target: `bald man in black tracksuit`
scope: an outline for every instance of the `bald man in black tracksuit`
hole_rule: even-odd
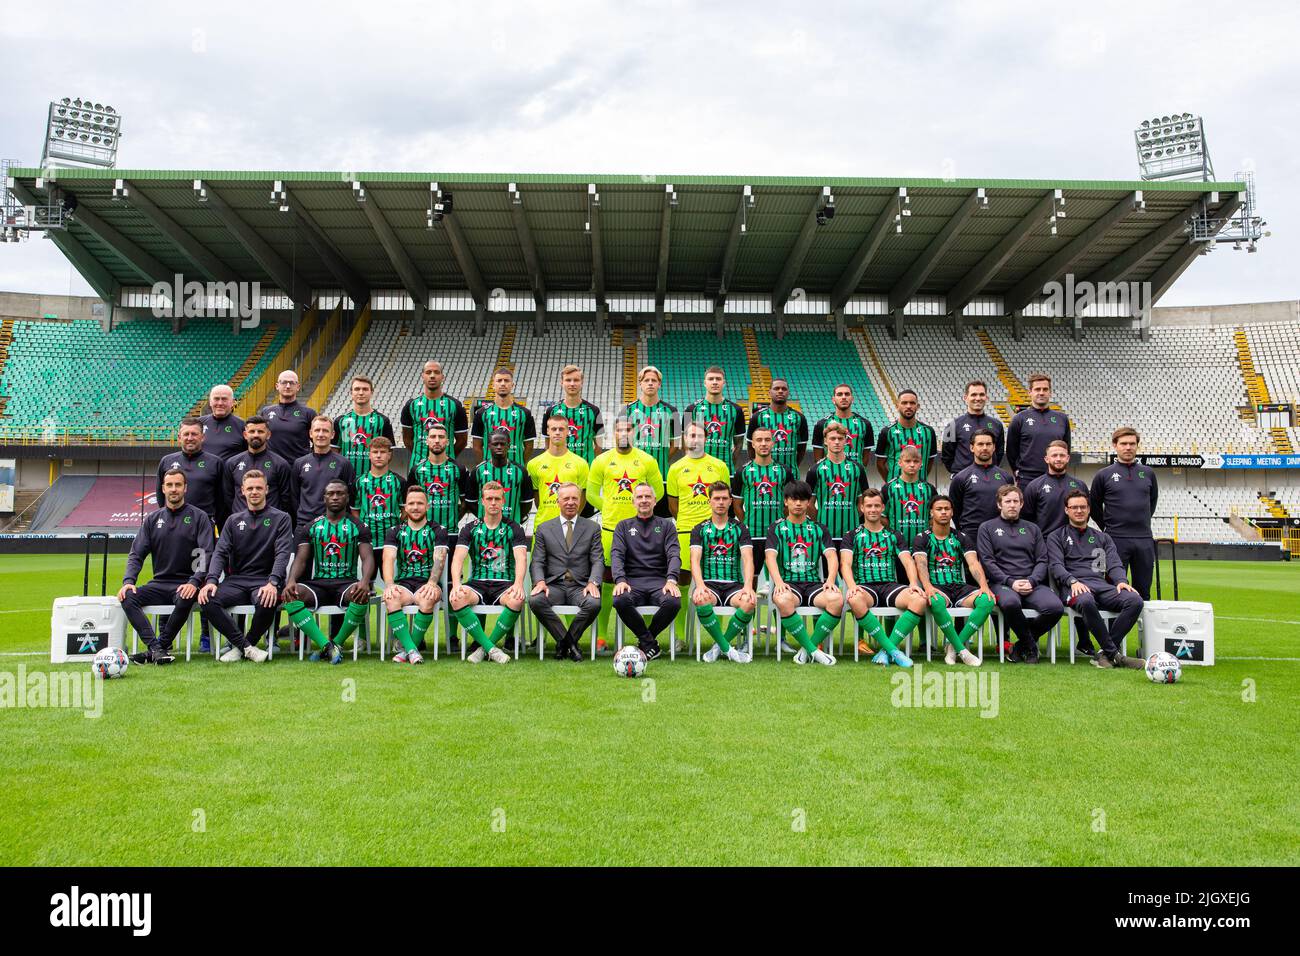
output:
[[[1090,492],[1090,505],[1092,517],[1097,526],[1111,537],[1123,566],[1129,573],[1133,586],[1144,601],[1149,599],[1156,558],[1156,551],[1151,524],[1158,498],[1158,487],[1154,469],[1135,460],[1127,464],[1118,460],[1094,474]]]
[[[1017,636],[1017,641],[1008,660],[1036,663],[1038,659],[1038,638],[1052,629],[1065,611],[1062,603],[1048,586],[1048,567],[1046,547],[1041,531],[1036,526],[1020,517],[1016,507],[1014,517],[998,516],[981,524],[977,537],[977,553],[1006,624]],[[1026,609],[1036,611],[1038,616],[1031,622],[1023,615]],[[1003,514],[1007,513],[1012,494],[1003,503]]]
[[[1006,440],[1006,459],[1009,466],[1015,471],[1017,484],[1023,489],[1034,479],[1046,472],[1045,456],[1049,444],[1055,440],[1064,440],[1069,447],[1071,440],[1071,427],[1069,418],[1064,411],[1045,407],[1041,409],[1031,405],[1014,416],[1008,430]]]

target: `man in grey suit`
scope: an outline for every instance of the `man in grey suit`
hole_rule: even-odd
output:
[[[556,499],[560,515],[535,527],[531,572],[534,583],[529,599],[531,610],[557,641],[556,659],[584,660],[577,646],[581,635],[598,615],[601,605],[601,585],[604,573],[603,549],[599,526],[593,521],[578,515],[582,502],[582,492],[575,483],[564,483],[557,488]],[[554,605],[574,605],[580,608],[567,629],[553,609]]]

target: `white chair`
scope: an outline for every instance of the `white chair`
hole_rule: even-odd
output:
[[[433,609],[432,636],[433,660],[438,661],[438,643],[441,630],[440,625],[443,613],[443,602],[439,601]],[[381,662],[386,659],[386,648],[388,624],[386,608],[381,608],[379,632],[380,658]],[[403,613],[412,619],[419,611],[419,607],[415,603],[402,608]],[[447,653],[451,654],[450,639],[450,630],[448,629],[446,638],[447,644]]]
[[[932,614],[927,613],[925,626],[927,630],[927,661],[932,660],[932,649],[940,643],[940,633]],[[983,663],[983,650],[984,640],[990,626],[991,615],[981,626],[975,636],[976,640],[976,654],[979,661]],[[955,626],[960,632],[959,621],[967,619],[973,613],[973,609],[959,606],[949,606],[948,611],[953,620]]]
[[[533,622],[532,627],[535,637],[538,659],[543,661],[546,641],[548,633],[541,623],[531,611],[531,607],[525,603]],[[597,644],[599,639],[599,615],[597,615],[589,626],[591,649],[591,661],[596,659]],[[572,618],[581,613],[581,608],[576,605],[552,605],[551,609],[557,616]]]
[[[851,621],[854,633],[847,635],[847,639],[852,641],[855,662],[860,661],[860,652],[858,647],[859,639],[857,635],[857,620],[848,606],[846,600],[844,613],[842,617],[840,626],[837,630],[839,642],[838,651],[842,653],[843,649],[843,643],[846,638],[846,630],[850,627]],[[872,607],[871,612],[884,623],[890,619],[898,619],[901,615],[901,611],[892,607],[888,608]],[[911,653],[911,637],[910,633],[905,643],[904,653],[910,657]]]
[[[498,616],[506,610],[505,605],[494,605],[480,604],[472,606],[471,610],[477,615],[481,615],[485,617]],[[474,641],[467,633],[462,633],[460,641],[460,649],[461,659],[465,660],[467,656],[466,646]],[[527,621],[527,616],[522,609],[519,614],[519,622],[523,622],[524,639],[526,640],[529,629]],[[520,647],[523,642],[519,637],[515,637],[513,658],[518,661],[520,654]]]
[[[1069,659],[1071,664],[1075,663],[1076,637],[1076,622],[1082,619],[1082,615],[1073,608],[1067,607],[1065,615],[1066,626],[1063,630],[1069,646]],[[1108,623],[1118,617],[1118,613],[1098,609],[1102,620]],[[1120,654],[1127,656],[1127,634],[1120,642]],[[1140,615],[1136,626],[1140,633],[1142,621]],[[1139,639],[1139,648],[1142,643]]]
[[[621,649],[623,643],[625,626],[616,608],[612,612],[615,625],[615,652]],[[670,660],[675,661],[675,649],[676,637],[674,620],[664,632],[669,635],[668,640],[670,655]],[[652,617],[659,611],[659,605],[637,605],[634,610],[643,618]],[[688,616],[688,630],[690,625]]]
[[[687,632],[688,640],[694,643],[696,662],[702,661],[702,628],[694,602],[688,597],[690,612],[687,622]],[[758,610],[756,606],[754,617],[747,623],[745,642],[752,652]],[[728,619],[734,616],[737,609],[729,605],[713,605],[714,614],[720,619]],[[694,589],[692,585],[691,594]]]
[[[773,600],[773,618],[775,622],[775,633],[776,655],[778,663],[782,660],[783,627],[780,614]],[[822,608],[801,606],[796,608],[794,613],[798,616],[808,618],[816,617],[823,613]],[[827,637],[833,647],[836,638],[836,631]],[[842,634],[845,622],[841,620],[838,630]],[[855,640],[855,660],[857,657]]]
[[[169,617],[175,610],[174,605],[148,605],[141,608],[142,613],[147,617],[153,618],[155,634],[159,631],[162,618]],[[186,661],[191,660],[191,649],[193,633],[193,618],[191,614],[186,623]],[[138,635],[132,627],[131,648],[132,655],[137,653]]]
[[[319,626],[322,616],[327,619],[334,616],[341,616],[346,614],[347,608],[335,605],[319,607],[311,611]],[[298,639],[299,661],[305,660],[306,645],[311,642],[306,636],[300,633]],[[353,649],[353,661],[357,662],[360,643],[359,627],[357,632],[352,635]],[[382,610],[382,597],[372,594],[367,602],[368,606],[367,615],[369,615],[369,608],[378,607]],[[291,633],[297,629],[290,623]]]
[[[1005,662],[1005,645],[1007,641],[1007,626],[1005,618],[999,610],[995,611],[1000,623],[998,631],[999,637],[998,646],[1000,663]],[[1063,615],[1048,633],[1050,661],[1053,665],[1056,661],[1056,647],[1061,630],[1061,621],[1066,619]],[[1039,616],[1037,611],[1027,608],[1022,611],[1026,619],[1032,621]]]

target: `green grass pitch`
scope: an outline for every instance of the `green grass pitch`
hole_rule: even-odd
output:
[[[1281,864],[1300,864],[1300,815],[1296,814],[1300,735],[1300,565],[1184,562],[1180,568],[1183,598],[1215,603],[1218,666],[1186,669],[1181,684],[1155,687],[1138,671],[1101,672],[1087,665],[999,666],[998,714],[989,720],[973,708],[894,708],[890,672],[849,659],[831,670],[760,658],[750,666],[658,660],[647,669],[653,685],[616,678],[607,659],[577,665],[533,658],[503,667],[444,659],[416,668],[370,659],[334,667],[284,657],[268,665],[218,665],[209,657],[164,668],[137,667],[106,685],[102,718],[60,709],[0,709],[5,799],[0,819],[0,865],[657,864]],[[0,671],[48,670],[49,603],[81,589],[80,557],[0,556]],[[110,566],[110,582],[120,581],[122,557]]]

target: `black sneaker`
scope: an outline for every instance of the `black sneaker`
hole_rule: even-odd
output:
[[[1098,653],[1092,656],[1091,661],[1092,666],[1102,669],[1112,669],[1114,666],[1109,656],[1104,653]]]
[[[1008,663],[1023,663],[1024,659],[1021,653],[1022,649],[1019,641],[1006,650],[1004,641],[1004,660]]]
[[[1088,642],[1081,642],[1077,643],[1075,650],[1076,655],[1082,656],[1090,659],[1096,657],[1096,651],[1090,641]]]
[[[1025,663],[1035,664],[1039,663],[1040,657],[1040,653],[1037,642],[1031,642],[1026,652],[1022,654]]]
[[[648,660],[653,660],[659,657],[662,652],[660,645],[657,641],[648,641],[637,644],[646,656]]]
[[[151,663],[149,650],[129,655],[129,659],[132,663],[141,665]]]
[[[150,650],[150,663],[161,665],[165,665],[174,663],[176,658],[171,653],[169,648],[158,647]]]

